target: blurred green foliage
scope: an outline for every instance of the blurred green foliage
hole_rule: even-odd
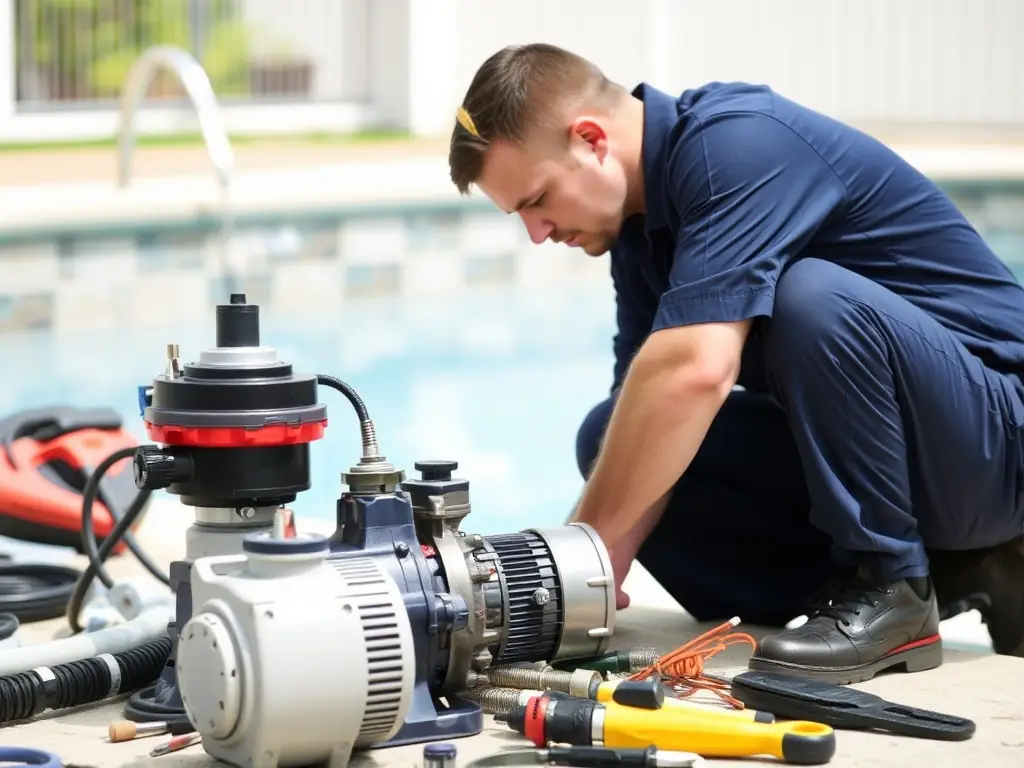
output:
[[[251,41],[238,0],[16,0],[18,61],[21,66],[33,66],[50,91],[49,98],[68,99],[109,99],[119,94],[131,65],[146,48],[162,44],[174,45],[190,51],[204,67],[218,95],[242,95],[248,93]],[[177,87],[167,78],[155,82],[151,95],[177,94]]]

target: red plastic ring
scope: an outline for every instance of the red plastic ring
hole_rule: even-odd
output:
[[[546,744],[546,730],[545,726],[548,697],[542,695],[531,697],[526,704],[524,722],[524,736],[539,748],[544,748]]]

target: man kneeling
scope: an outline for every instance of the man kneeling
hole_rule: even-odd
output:
[[[806,625],[765,638],[750,665],[846,682],[864,680],[885,668],[927,669],[941,664],[940,606],[981,607],[998,653],[1024,655],[1024,452],[1024,290],[942,191],[877,140],[758,85],[712,84],[671,96],[643,83],[631,91],[607,79],[595,64],[552,45],[503,48],[480,67],[458,113],[449,151],[452,180],[463,193],[477,185],[501,210],[521,216],[533,242],[560,241],[596,257],[610,251],[618,323],[612,396],[592,410],[579,432],[577,458],[587,483],[572,519],[592,523],[612,552],[619,588],[635,557],[698,620],[729,618],[778,625],[808,613]]]

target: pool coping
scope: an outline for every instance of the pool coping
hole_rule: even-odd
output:
[[[482,197],[461,197],[448,179],[447,164],[443,158],[418,158],[395,162],[340,163],[309,168],[264,170],[238,174],[226,193],[210,176],[144,179],[123,189],[105,181],[39,185],[0,189],[0,244],[6,245],[73,236],[104,237],[155,228],[218,231],[222,229],[289,219],[314,221],[401,213],[428,213],[495,210]]]

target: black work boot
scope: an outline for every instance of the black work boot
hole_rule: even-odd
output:
[[[994,651],[998,654],[1024,658],[1024,537],[1019,537],[1009,542],[988,549],[961,552],[929,551],[930,568],[942,619],[946,619],[973,608],[979,611],[991,637]]]
[[[841,685],[866,681],[887,668],[899,667],[910,673],[938,667],[942,662],[942,647],[939,635],[939,614],[935,594],[927,578],[904,580],[886,584],[873,583],[862,573],[855,581],[827,596],[802,626],[765,637],[750,660],[749,668],[805,677]]]

